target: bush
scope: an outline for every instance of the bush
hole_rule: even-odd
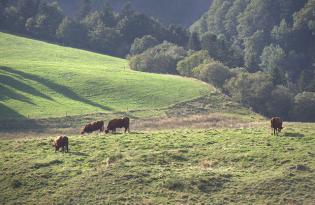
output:
[[[211,60],[207,50],[200,50],[202,51],[194,52],[185,58],[177,63],[177,67],[176,68],[179,74],[181,75],[190,77],[193,76],[193,69],[201,64],[205,63]]]
[[[241,73],[234,77],[233,77],[225,83],[224,87],[231,96],[237,101],[245,105],[252,107],[254,111],[265,114],[267,113],[266,103],[270,98],[270,94],[273,89],[273,85],[272,81],[271,76],[265,73],[259,72],[254,73]]]
[[[136,38],[131,46],[130,53],[130,55],[137,55],[142,53],[146,50],[159,44],[159,41],[155,38],[150,35],[146,35],[141,38]]]
[[[141,54],[140,55],[136,55],[130,58],[129,62],[130,66],[131,69],[140,71],[158,73],[170,73],[174,74],[177,73],[176,69],[176,65],[178,61],[182,60],[187,54],[187,53],[183,48],[176,45],[172,43],[167,42],[163,42],[163,43],[156,46],[147,50]]]
[[[289,113],[292,109],[293,107],[293,103],[294,97],[291,90],[283,86],[276,86],[274,90],[271,93],[270,98],[267,102],[267,108],[269,117],[270,116],[279,116],[285,119],[288,119],[289,115]]]
[[[196,68],[194,71],[197,76],[199,72],[199,76],[198,78],[204,81],[212,84],[217,87],[222,88],[226,80],[230,78],[232,75],[228,67],[219,62],[215,61],[211,61],[210,63],[203,64]]]
[[[304,92],[296,95],[294,99],[294,104],[293,119],[301,121],[315,121],[315,93],[313,92]]]

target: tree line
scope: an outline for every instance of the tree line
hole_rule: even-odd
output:
[[[209,10],[195,23],[190,28],[190,34],[186,46],[167,42],[157,45],[148,42],[155,42],[149,37],[144,37],[135,41],[133,47],[141,47],[140,54],[131,53],[130,64],[132,69],[151,72],[173,73],[196,78],[213,84],[235,100],[266,116],[280,116],[287,120],[315,121],[315,0],[263,0],[214,0]]]
[[[58,43],[69,46],[86,49],[115,56],[124,57],[130,52],[130,48],[135,38],[150,35],[157,39],[160,43],[165,40],[184,46],[189,36],[189,32],[180,26],[174,25],[164,25],[156,19],[135,11],[128,2],[124,5],[119,13],[115,12],[108,2],[104,1],[103,5],[95,9],[92,6],[91,0],[81,0],[77,3],[74,17],[66,16],[60,7],[57,1],[33,0],[18,0],[14,1],[4,0],[0,0],[0,28],[1,30],[29,36],[34,38]]]

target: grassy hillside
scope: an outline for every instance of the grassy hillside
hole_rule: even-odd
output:
[[[81,50],[59,46],[12,35],[0,33],[0,119],[19,118],[38,118],[57,117],[98,112],[124,112],[132,110],[147,110],[165,107],[180,102],[193,99],[202,96],[211,91],[210,87],[198,81],[180,77],[136,72],[128,69],[128,65],[126,60],[98,54]]]
[[[0,204],[123,204],[127,202],[131,204],[304,204],[314,204],[315,198],[315,163],[314,159],[315,135],[315,124],[286,123],[284,132],[277,136],[271,136],[266,122],[258,128],[235,129],[187,130],[163,132],[152,132],[110,135],[70,136],[70,154],[55,153],[49,143],[51,137],[0,140]]]

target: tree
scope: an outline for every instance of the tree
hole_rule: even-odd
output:
[[[223,61],[226,55],[226,51],[227,51],[225,42],[224,37],[220,38],[218,36],[213,33],[209,32],[207,32],[201,36],[201,46],[203,50],[207,50],[210,56],[216,60]]]
[[[176,66],[177,62],[183,59],[187,54],[187,53],[183,48],[176,45],[172,43],[167,42],[163,42],[163,43],[156,46],[147,50],[141,54],[131,57],[129,62],[131,69],[141,71],[157,73],[171,73],[175,74],[176,72]]]
[[[199,78],[204,81],[212,84],[217,87],[222,88],[226,80],[228,80],[232,75],[228,67],[227,67],[221,63],[216,61],[211,61],[210,63],[204,64],[203,64],[201,69],[200,70]]]
[[[187,46],[187,42],[189,37],[188,31],[184,28],[178,25],[169,25],[167,29],[167,33],[166,37],[165,37],[167,41],[171,42],[184,47],[185,46]]]
[[[77,4],[77,7],[76,18],[79,22],[80,21],[86,17],[91,11],[91,0],[79,0]]]
[[[292,116],[294,120],[303,121],[315,121],[315,93],[313,92],[304,92],[297,94],[294,98],[294,111],[293,116]]]
[[[54,40],[56,36],[56,32],[64,16],[57,2],[49,3],[44,2],[40,4],[38,13],[37,14],[34,18],[29,18],[26,23],[26,27],[29,32],[38,37],[44,39]]]
[[[268,113],[267,112],[267,108],[266,103],[270,98],[270,91],[273,90],[273,84],[270,75],[262,72],[251,73],[241,72],[237,76],[233,77],[225,83],[224,87],[227,92],[232,96],[232,98],[244,105],[252,107],[254,111],[264,114]]]
[[[209,55],[207,50],[202,50],[200,51],[194,52],[177,63],[176,69],[180,75],[192,77],[194,75],[193,73],[193,69],[201,64],[206,63],[207,63],[212,60]]]
[[[201,45],[199,37],[199,34],[196,32],[191,32],[189,36],[187,48],[193,50],[197,51],[201,49]]]
[[[119,31],[114,28],[111,28],[102,26],[98,26],[93,30],[88,33],[89,41],[90,46],[96,50],[100,52],[112,55],[116,55],[120,54],[119,49],[115,49],[120,46],[121,35],[120,35]]]
[[[265,1],[257,0],[250,0],[245,10],[241,14],[238,19],[239,23],[238,28],[237,26],[238,33],[240,38],[246,38],[251,36],[256,32],[259,30],[264,31],[268,33],[272,30],[273,26],[277,24],[280,20],[280,12],[279,14],[280,6],[279,1],[269,0],[263,0]]]
[[[108,2],[105,2],[105,3],[100,12],[101,17],[103,24],[107,27],[113,27],[115,26],[117,22],[116,21],[115,13],[114,13],[113,9]]]
[[[37,13],[39,8],[40,1],[38,0],[26,0],[28,1],[23,0],[19,0],[17,4],[17,8],[19,15],[25,19],[25,22],[28,18],[36,16]]]
[[[262,31],[257,31],[250,37],[245,39],[244,46],[245,44],[244,55],[244,63],[246,68],[250,71],[257,71],[259,67],[260,59],[261,54],[265,46],[268,41],[266,36],[267,34]]]
[[[84,26],[81,24],[74,21],[68,17],[65,17],[61,23],[60,24],[56,32],[56,36],[58,40],[66,44],[80,47],[84,47],[88,45],[86,43],[87,39],[87,32]]]
[[[130,53],[132,55],[137,55],[142,53],[149,48],[153,47],[159,44],[159,41],[154,37],[150,35],[146,35],[141,38],[136,38],[131,46]]]
[[[289,114],[293,108],[294,95],[293,95],[291,90],[283,86],[276,86],[275,89],[272,90],[270,97],[267,102],[267,108],[269,117],[270,116],[278,116],[284,119],[289,119]]]
[[[261,61],[260,66],[265,72],[267,72],[271,73],[273,80],[274,85],[285,85],[285,78],[284,69],[283,67],[286,56],[284,51],[279,45],[275,45],[271,44],[272,45],[266,46],[263,50],[262,54],[260,57]]]

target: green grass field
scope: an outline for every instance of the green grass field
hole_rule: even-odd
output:
[[[55,153],[49,142],[52,137],[39,138],[11,139],[0,141],[0,204],[177,204],[314,204],[315,200],[315,149],[315,124],[286,123],[285,128],[279,136],[272,136],[266,123],[259,128],[234,129],[180,130],[123,134],[80,136],[70,136],[70,153]]]
[[[129,70],[126,60],[46,43],[8,34],[0,33],[0,200],[0,204],[315,204],[315,124],[297,123],[285,123],[283,132],[278,136],[270,135],[269,124],[260,116],[232,101],[226,96],[200,81],[175,76],[144,73]],[[96,119],[107,119],[127,114],[131,117],[131,134],[112,134],[108,135],[95,133],[88,136],[79,136],[70,133],[78,133],[78,126]],[[70,153],[55,153],[50,144],[53,133],[68,133],[70,141]],[[14,132],[5,132],[13,128]],[[30,132],[24,131],[32,127]]]
[[[146,110],[150,115],[150,110],[166,107],[177,103],[193,99],[210,93],[213,88],[196,80],[175,76],[143,73],[130,70],[126,60],[76,49],[59,46],[8,34],[0,33],[0,119],[32,118],[32,119],[78,115],[101,112],[125,112],[135,110]]]

